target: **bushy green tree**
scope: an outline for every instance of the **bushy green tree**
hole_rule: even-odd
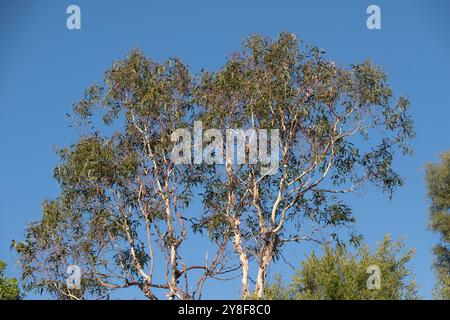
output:
[[[435,298],[450,299],[450,210],[450,151],[442,155],[440,164],[427,164],[426,180],[428,191],[428,195],[431,201],[430,210],[430,227],[434,232],[438,233],[441,239],[440,243],[436,245],[434,249],[435,259],[434,265],[437,277],[437,282],[435,290]]]
[[[13,278],[7,278],[4,274],[6,268],[6,264],[4,261],[0,261],[0,300],[16,300],[20,298],[20,292],[17,279]]]
[[[404,251],[402,241],[393,242],[388,235],[377,246],[373,254],[367,245],[362,245],[353,253],[343,246],[332,247],[324,246],[322,255],[311,254],[301,263],[301,267],[295,272],[292,280],[288,285],[284,285],[283,280],[278,276],[275,282],[265,288],[265,296],[269,299],[327,300],[350,300],[383,299],[395,300],[400,299],[417,299],[416,283],[407,264],[413,256],[415,250]],[[367,282],[373,271],[367,272],[370,266],[378,266],[380,273],[380,287],[370,289]]]

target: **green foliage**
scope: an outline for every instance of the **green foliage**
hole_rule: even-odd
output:
[[[408,113],[408,99],[394,95],[381,68],[368,61],[344,67],[324,58],[324,52],[315,47],[305,46],[291,33],[282,33],[274,40],[255,35],[246,40],[242,51],[233,55],[218,72],[202,72],[196,79],[178,58],[156,63],[136,49],[106,70],[103,82],[86,89],[84,98],[74,105],[70,118],[80,134],[78,142],[57,151],[62,162],[53,171],[62,193],[55,199],[43,201],[41,220],[27,226],[24,240],[14,244],[22,270],[22,278],[26,291],[47,292],[60,299],[80,299],[86,297],[107,297],[112,289],[136,286],[149,298],[155,298],[151,288],[170,290],[169,297],[193,298],[181,289],[188,268],[182,260],[178,250],[191,230],[207,232],[214,243],[224,250],[231,242],[236,252],[240,251],[240,261],[256,259],[260,268],[259,284],[263,282],[268,265],[280,256],[285,242],[315,240],[317,230],[339,242],[340,228],[350,229],[349,242],[357,244],[362,238],[350,228],[355,222],[351,208],[344,203],[339,194],[353,191],[367,183],[376,185],[391,196],[393,191],[404,183],[393,167],[396,152],[411,153],[409,140],[414,137],[412,121]],[[171,135],[175,129],[192,127],[193,119],[200,119],[210,128],[279,129],[281,144],[280,170],[275,175],[267,175],[258,163],[221,168],[205,166],[175,165],[169,160],[172,147]],[[82,290],[67,290],[66,285],[66,267],[74,263],[83,269]],[[187,214],[193,186],[202,186],[205,214]],[[153,274],[158,267],[169,283],[153,283]],[[221,269],[225,250],[219,251],[212,266]],[[206,267],[205,276],[210,278],[214,271]]]
[[[367,245],[361,246],[353,253],[340,246],[334,247],[324,246],[321,257],[312,252],[301,264],[301,268],[296,271],[290,284],[286,286],[280,276],[276,277],[275,282],[265,289],[265,298],[270,299],[327,300],[359,300],[374,299],[381,300],[414,299],[418,299],[416,284],[411,274],[411,270],[406,266],[415,253],[412,249],[404,253],[402,241],[394,242],[387,235],[378,246],[372,255]],[[368,289],[366,283],[370,274],[366,272],[370,265],[377,265],[381,271],[381,289]]]
[[[4,261],[0,261],[0,300],[15,300],[20,299],[20,292],[17,279],[13,278],[7,278],[4,274],[6,268],[6,264]]]
[[[408,100],[404,97],[395,98],[387,82],[387,77],[381,68],[368,61],[346,68],[324,58],[323,52],[315,47],[305,46],[289,33],[283,33],[274,40],[255,35],[247,39],[241,52],[235,53],[217,73],[203,72],[195,96],[201,108],[201,119],[212,128],[256,128],[280,130],[282,165],[279,174],[263,177],[260,166],[237,166],[234,174],[243,184],[233,184],[236,196],[243,195],[249,197],[252,179],[258,181],[261,211],[264,219],[268,220],[279,190],[282,194],[282,201],[276,212],[281,216],[282,208],[290,208],[291,215],[286,212],[286,219],[297,219],[299,213],[314,218],[314,222],[335,227],[353,223],[352,211],[336,195],[346,189],[353,190],[368,182],[374,184],[390,194],[404,182],[393,167],[394,156],[398,148],[404,153],[411,153],[409,141],[414,135],[412,120],[408,114]],[[225,184],[215,173],[208,183],[208,194],[205,205],[210,210],[211,222],[216,224],[217,209],[226,207]],[[249,221],[256,226],[262,223],[254,214],[249,213]],[[243,211],[254,211],[251,205],[243,205]],[[252,200],[241,198],[240,202],[252,204]],[[258,235],[261,230],[251,230]]]
[[[14,243],[22,270],[22,279],[26,291],[46,292],[60,299],[79,299],[89,297],[107,298],[111,290],[133,286],[139,287],[147,297],[153,298],[151,276],[145,273],[144,269],[153,271],[153,250],[145,245],[152,244],[165,250],[168,243],[179,246],[184,236],[183,226],[176,229],[171,225],[183,219],[177,218],[191,198],[190,186],[196,183],[196,175],[182,166],[174,167],[169,158],[172,145],[170,136],[174,129],[185,127],[192,111],[190,100],[191,82],[189,71],[178,59],[171,59],[161,64],[148,59],[139,50],[134,50],[122,60],[115,63],[106,73],[103,84],[96,84],[87,89],[84,98],[73,107],[73,114],[68,115],[80,132],[78,142],[57,151],[61,161],[54,171],[54,177],[58,181],[61,192],[57,199],[44,201],[42,208],[42,219],[28,226],[24,241]],[[81,290],[68,290],[66,285],[67,267],[73,263],[82,269]],[[163,209],[171,209],[171,216],[167,215]],[[158,264],[164,269],[165,264]]]
[[[439,234],[442,242],[434,247],[435,260],[434,265],[437,276],[437,284],[435,290],[435,297],[448,300],[450,299],[450,208],[450,151],[441,155],[441,163],[437,164],[427,164],[426,180],[428,191],[428,196],[431,202],[429,210],[430,214],[430,229]]]
[[[404,182],[394,167],[394,159],[399,154],[411,154],[410,140],[414,137],[413,122],[408,112],[409,102],[406,97],[396,97],[387,80],[387,74],[370,60],[346,67],[326,58],[323,51],[313,46],[306,46],[291,33],[282,33],[275,40],[254,34],[244,42],[243,49],[232,55],[218,72],[203,72],[195,94],[203,122],[214,128],[278,129],[280,140],[280,168],[275,174],[267,175],[260,164],[231,165],[224,170],[212,174],[206,181],[205,214],[200,223],[214,238],[228,230],[240,241],[248,257],[256,259],[263,278],[271,259],[278,259],[286,242],[332,238],[339,242],[359,242],[361,238],[352,227],[356,220],[351,209],[339,195],[352,192],[368,184],[375,185],[390,196]],[[229,228],[230,221],[240,228]],[[262,278],[256,280],[259,291]]]

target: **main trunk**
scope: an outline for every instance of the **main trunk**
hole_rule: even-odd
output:
[[[242,242],[241,234],[239,228],[239,221],[237,218],[234,224],[234,237],[233,242],[236,252],[238,253],[241,264],[242,275],[241,284],[242,298],[246,299],[249,295],[248,284],[248,279],[249,267],[248,258],[243,247]]]
[[[259,262],[259,265],[254,294],[258,299],[262,299],[264,294],[264,287],[266,278],[267,270],[267,269],[271,262],[273,257],[273,253],[272,246],[271,244],[266,245],[261,251]]]

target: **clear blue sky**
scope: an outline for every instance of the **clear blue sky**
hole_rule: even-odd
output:
[[[122,58],[133,47],[141,48],[147,56],[159,61],[176,55],[198,72],[202,68],[217,69],[231,52],[239,49],[242,39],[253,33],[275,37],[280,31],[290,31],[306,42],[325,49],[328,56],[341,64],[347,65],[370,58],[385,69],[396,94],[406,94],[411,100],[411,112],[415,120],[417,138],[414,142],[415,153],[412,158],[400,159],[395,163],[407,184],[396,193],[391,201],[377,191],[369,188],[349,201],[357,216],[357,227],[371,247],[388,232],[396,239],[404,236],[407,246],[416,248],[417,253],[412,263],[423,297],[430,298],[434,280],[431,268],[431,250],[438,238],[427,230],[427,202],[424,181],[424,164],[429,161],[436,161],[438,154],[450,149],[449,121],[450,117],[450,1],[437,1],[330,1],[198,1],[12,1],[0,0],[0,189],[0,258],[10,263],[6,274],[18,277],[14,254],[9,250],[11,239],[20,239],[26,224],[39,219],[42,199],[58,195],[57,185],[52,178],[52,169],[58,162],[52,151],[52,145],[63,146],[75,141],[75,132],[69,128],[64,115],[82,95],[85,87],[99,80],[112,61]],[[239,285],[235,282],[211,286],[205,293],[207,298],[237,298]],[[81,7],[82,30],[69,31],[66,27],[66,7],[74,3]],[[379,4],[382,14],[382,30],[366,29],[366,9],[369,4]],[[304,257],[305,247],[289,249],[292,262],[296,263]],[[280,263],[271,269],[287,273],[287,266]],[[124,298],[134,296],[129,292],[116,295]]]

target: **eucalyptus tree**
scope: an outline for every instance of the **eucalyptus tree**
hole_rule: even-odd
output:
[[[438,298],[450,300],[450,152],[446,152],[441,157],[441,162],[437,164],[431,163],[427,165],[426,179],[429,199],[431,203],[429,211],[430,213],[430,228],[440,236],[441,242],[434,247],[435,260],[434,265],[437,277],[435,295]]]
[[[217,72],[203,72],[196,93],[196,101],[200,107],[202,124],[225,131],[230,128],[242,128],[247,142],[245,152],[249,156],[253,129],[278,130],[280,143],[271,147],[272,155],[279,155],[279,167],[271,171],[261,163],[233,164],[230,160],[205,180],[206,190],[204,200],[206,212],[196,225],[200,229],[208,229],[212,238],[230,237],[234,249],[241,263],[242,275],[242,296],[247,297],[252,293],[249,284],[251,263],[255,261],[257,266],[254,293],[257,297],[262,297],[267,270],[271,263],[282,255],[282,249],[288,242],[315,241],[322,242],[332,238],[342,242],[340,229],[349,229],[349,242],[357,243],[361,237],[353,232],[354,219],[352,212],[339,195],[353,192],[367,184],[375,185],[390,194],[404,182],[393,167],[394,154],[400,152],[404,155],[412,152],[408,142],[414,135],[412,121],[408,114],[409,101],[404,97],[395,98],[383,71],[369,61],[352,65],[346,68],[326,59],[322,51],[315,47],[301,45],[293,34],[283,33],[275,40],[255,35],[246,40],[242,51],[233,54]]]
[[[44,290],[61,298],[77,299],[88,296],[106,296],[114,289],[136,286],[149,298],[156,299],[155,290],[163,290],[169,298],[187,299],[199,297],[205,280],[235,270],[228,263],[228,248],[232,247],[240,263],[243,298],[252,294],[249,285],[251,263],[256,262],[257,268],[254,295],[262,297],[267,270],[273,260],[279,258],[286,242],[321,241],[331,236],[340,242],[340,228],[350,229],[350,242],[358,242],[361,238],[352,232],[353,212],[339,197],[340,193],[353,192],[367,183],[374,184],[390,194],[403,182],[393,168],[394,156],[398,149],[405,154],[411,152],[408,142],[414,135],[406,97],[395,99],[382,70],[368,61],[345,68],[324,59],[322,51],[314,47],[300,47],[294,35],[284,33],[275,41],[257,36],[248,39],[242,52],[234,54],[218,72],[203,72],[196,82],[185,65],[175,58],[159,65],[135,50],[125,60],[117,62],[106,72],[103,84],[88,88],[84,99],[74,106],[73,118],[81,136],[74,145],[58,150],[61,161],[54,174],[61,188],[60,197],[44,201],[42,220],[27,227],[24,241],[14,243],[23,269],[23,281],[27,290]],[[258,128],[259,162],[233,163],[234,153],[217,147],[221,138],[206,133],[200,142],[208,145],[203,154],[206,163],[186,161],[183,165],[173,161],[174,131],[192,126],[194,120],[199,120],[226,136],[228,129],[238,128],[238,144],[244,147],[243,155],[255,159],[253,134]],[[183,257],[181,248],[190,234],[191,222],[194,231],[207,230],[217,250],[211,261],[191,265]],[[78,265],[84,270],[80,289],[72,290],[65,284],[67,265]],[[203,190],[204,214],[198,217],[188,206],[196,186]],[[191,291],[188,279],[193,270],[202,271],[195,289]],[[271,133],[270,153],[261,151],[266,149],[269,129]],[[227,159],[224,166],[217,166],[221,157]]]
[[[78,299],[88,297],[108,297],[111,290],[136,286],[150,299],[161,297],[161,290],[170,299],[187,299],[198,298],[204,281],[224,271],[222,261],[226,247],[218,242],[217,253],[212,260],[195,265],[188,265],[180,252],[189,232],[187,207],[192,196],[192,189],[201,179],[201,172],[192,166],[177,166],[169,159],[172,147],[171,134],[175,129],[187,126],[194,113],[191,95],[193,80],[188,68],[177,59],[171,59],[162,64],[153,62],[136,49],[123,60],[115,63],[105,74],[104,82],[87,88],[84,99],[74,105],[73,115],[68,114],[81,134],[76,144],[57,150],[62,162],[55,168],[54,175],[62,191],[57,199],[44,201],[41,221],[31,224],[26,230],[25,240],[14,244],[19,256],[25,288],[29,290],[45,291],[61,299]],[[82,271],[80,288],[71,289],[66,283],[68,265],[77,265]],[[191,290],[187,275],[194,270],[204,272],[198,277],[198,287]]]

